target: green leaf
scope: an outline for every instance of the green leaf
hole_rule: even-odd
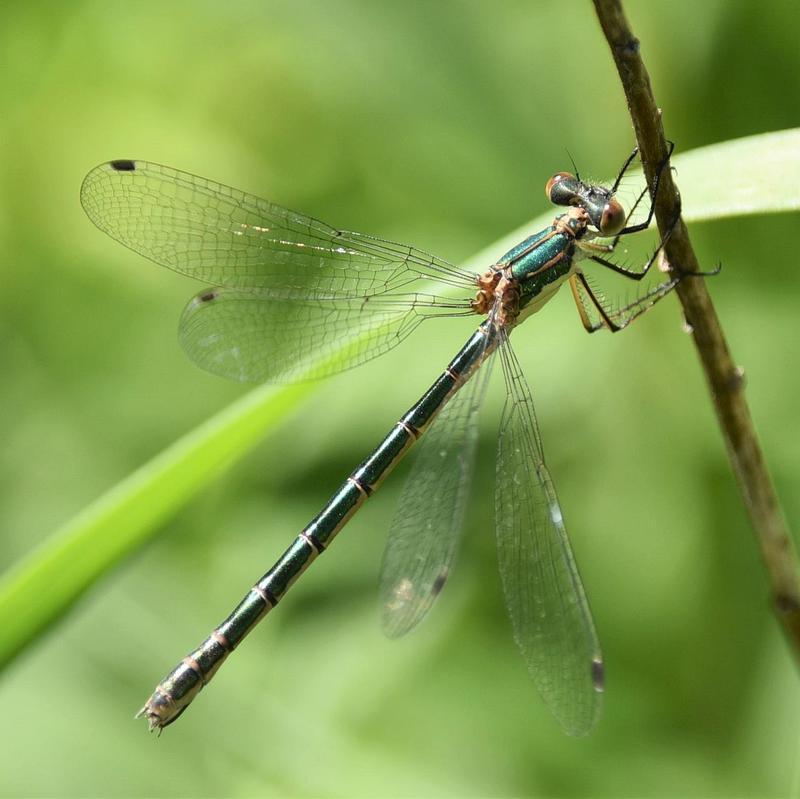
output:
[[[676,179],[683,199],[683,216],[688,223],[745,215],[796,211],[800,209],[800,127],[738,139],[697,149],[675,157],[672,162],[677,171]]]
[[[295,386],[257,388],[179,440],[106,493],[9,570],[0,581],[0,667],[7,664],[50,625],[58,620],[93,583],[162,530],[165,522],[230,465],[242,457],[295,411],[299,402],[314,390],[314,383]],[[800,128],[721,143],[676,156],[673,160],[684,203],[684,218],[689,222],[751,214],[800,210]],[[532,231],[549,224],[553,213],[551,209],[527,225],[471,258],[468,265],[479,270]]]
[[[123,559],[140,548],[161,530],[163,523],[195,496],[227,467],[238,460],[298,408],[298,403],[314,389],[313,383],[284,387],[262,386],[249,393],[177,441],[91,504],[10,569],[0,581],[0,621],[3,631],[0,641],[0,667],[5,666],[52,623],[61,617],[91,585]]]

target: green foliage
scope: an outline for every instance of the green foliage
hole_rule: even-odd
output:
[[[7,719],[0,795],[365,795],[775,795],[788,793],[796,756],[797,681],[766,604],[765,582],[692,351],[669,300],[621,336],[584,336],[566,294],[519,330],[516,346],[534,389],[544,441],[604,644],[610,678],[605,713],[595,734],[584,742],[564,739],[529,685],[504,615],[493,550],[491,497],[498,396],[490,397],[463,558],[430,622],[407,640],[388,643],[378,634],[374,576],[403,474],[394,477],[184,716],[157,744],[129,719],[168,666],[208,633],[443,365],[472,324],[439,322],[380,360],[320,384],[245,392],[194,369],[175,342],[175,319],[196,287],[116,246],[91,227],[76,201],[81,178],[97,161],[140,156],[210,176],[347,227],[414,244],[461,261],[544,206],[541,185],[573,155],[583,171],[611,175],[633,142],[613,67],[588,6],[565,24],[563,4],[275,2],[6,4],[0,12],[3,71],[0,336],[6,433],[0,455],[0,558],[9,567],[0,585],[0,660],[7,662],[38,636],[3,675],[0,693]],[[718,220],[690,228],[705,269],[722,260],[725,270],[709,284],[734,352],[746,368],[753,411],[790,523],[797,519],[796,374],[796,214],[752,216],[799,209],[798,131],[753,135],[797,124],[787,97],[798,96],[799,57],[789,21],[798,19],[792,4],[687,4],[630,6],[669,136],[679,144],[675,163],[688,221]],[[781,64],[780,79],[752,82],[767,54]],[[505,249],[506,237],[468,263],[481,267]]]

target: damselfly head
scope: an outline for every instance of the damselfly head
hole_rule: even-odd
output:
[[[560,172],[552,176],[546,185],[545,191],[548,198],[554,204],[564,206],[580,206],[586,210],[593,225],[602,235],[613,236],[624,227],[626,216],[622,206],[610,190],[602,186],[586,183],[570,173]]]

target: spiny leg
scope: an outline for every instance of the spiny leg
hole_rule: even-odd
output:
[[[578,272],[568,280],[583,324],[588,333],[593,333],[605,327],[612,332],[617,332],[627,326],[636,318],[652,308],[658,301],[672,291],[687,274],[679,275],[654,287],[632,302],[618,308],[607,307],[607,303],[597,295],[582,272]],[[592,321],[591,314],[592,310],[599,315],[599,321]]]
[[[635,270],[618,264],[607,258],[600,255],[592,254],[597,252],[610,253],[613,248],[608,245],[597,244],[593,242],[578,242],[578,246],[585,252],[589,254],[589,259],[620,275],[634,281],[641,281],[646,275],[669,239],[679,219],[679,213],[674,219],[666,233],[643,266]]]
[[[680,211],[675,217],[665,235],[651,254],[643,266],[638,269],[630,269],[614,262],[607,258],[597,255],[589,255],[589,259],[626,278],[637,282],[641,281],[648,273],[652,265],[656,260],[669,240],[680,218]],[[701,277],[716,276],[721,270],[721,264],[714,269],[707,271],[681,273],[679,269],[670,266],[668,270],[678,273],[681,278],[690,276]],[[586,252],[596,251],[604,245],[596,245],[592,242],[581,242],[577,245]]]
[[[590,260],[595,262],[614,272],[634,281],[641,281],[648,273],[652,265],[656,260],[671,236],[679,220],[679,215],[676,215],[665,235],[660,241],[658,245],[653,251],[643,266],[637,269],[628,268],[614,262],[608,258],[598,255],[590,255]]]
[[[627,158],[619,171],[610,191],[611,195],[614,195],[617,191],[627,171],[639,152],[639,148],[637,144],[633,149],[631,153]],[[579,171],[576,164],[568,150],[567,153],[572,164],[575,176],[579,181],[580,179]]]
[[[616,178],[611,190],[612,195],[616,193],[620,184],[624,177],[628,169],[635,158],[639,151],[638,145],[636,146],[626,160]]]
[[[666,269],[673,277],[653,287],[631,302],[618,308],[610,309],[591,287],[584,273],[579,271],[569,279],[570,285],[585,329],[591,333],[605,326],[613,332],[617,332],[650,308],[685,278],[694,277],[709,277],[717,275],[721,270],[720,264],[711,271],[685,272],[670,265]],[[637,282],[641,281],[648,273],[652,265],[661,253],[680,219],[679,211],[663,238],[640,270],[628,269],[600,256],[589,256],[589,259],[620,275]],[[591,322],[587,302],[600,316],[600,322]],[[585,250],[591,251],[593,248],[591,242],[578,244]]]
[[[631,269],[611,261],[608,257],[615,249],[619,242],[621,236],[641,231],[648,228],[653,216],[655,203],[662,173],[674,148],[674,144],[669,142],[669,150],[666,157],[660,165],[655,179],[653,191],[653,199],[650,204],[647,219],[640,224],[633,226],[626,226],[609,243],[601,243],[593,241],[586,241],[578,242],[578,246],[589,255],[590,259],[631,280],[640,281],[647,275],[652,264],[668,240],[680,217],[680,209],[675,216],[666,233],[643,267],[636,269]],[[613,191],[615,190],[639,149],[635,148],[632,154],[627,159],[615,181]],[[628,215],[626,223],[632,216],[647,192],[646,188],[641,192]]]
[[[652,190],[652,199],[646,219],[642,222],[635,225],[627,225],[633,213],[638,206],[641,200],[647,191],[647,187],[643,190],[630,212],[626,220],[626,226],[615,236],[611,244],[611,248],[615,247],[621,236],[639,232],[648,228],[653,218],[655,207],[655,202],[658,194],[662,172],[668,163],[674,148],[674,143],[670,141],[668,144],[668,151],[657,170]],[[615,193],[625,171],[638,151],[638,147],[629,158],[615,182],[613,188]]]

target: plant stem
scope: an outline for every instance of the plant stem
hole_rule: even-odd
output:
[[[733,470],[753,526],[768,574],[774,607],[796,657],[800,662],[800,584],[797,556],[759,445],[745,397],[743,371],[735,365],[703,279],[687,279],[676,287],[706,376]],[[639,42],[630,29],[619,0],[594,0],[595,9],[619,73],[630,111],[648,184],[652,186],[656,170],[667,154],[660,109],[656,106],[649,77],[640,54]],[[670,168],[662,170],[655,212],[661,236],[667,232],[680,211],[680,199]],[[679,218],[665,247],[668,263],[678,265],[682,273],[700,271],[684,222]]]

